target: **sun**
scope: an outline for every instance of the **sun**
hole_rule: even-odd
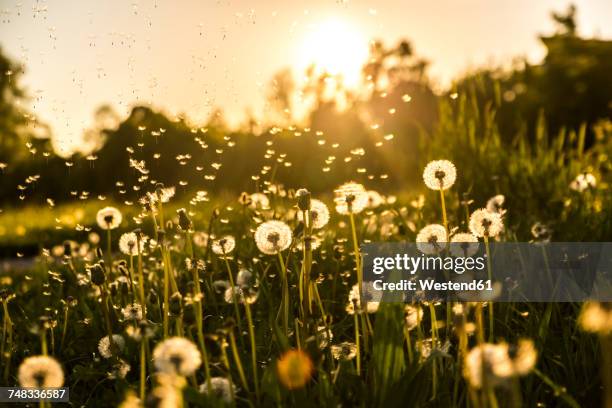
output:
[[[362,66],[366,62],[368,55],[368,41],[357,29],[346,21],[338,19],[330,19],[311,25],[305,35],[302,45],[298,49],[298,68],[303,69],[313,63],[318,71],[341,76],[345,85],[352,86],[358,84],[360,78]]]

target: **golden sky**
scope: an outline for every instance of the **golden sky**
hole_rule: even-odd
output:
[[[266,87],[272,75],[285,66],[300,72],[310,59],[350,77],[358,75],[359,59],[364,58],[368,40],[376,37],[392,45],[402,38],[410,38],[417,54],[431,61],[431,76],[442,86],[469,68],[489,64],[508,64],[514,56],[526,56],[535,63],[544,55],[536,36],[554,31],[549,16],[551,10],[565,10],[569,2],[550,0],[380,0],[374,1],[344,0],[275,1],[171,0],[92,0],[70,1],[0,0],[0,45],[6,53],[24,63],[27,71],[22,82],[32,95],[31,110],[52,127],[59,148],[69,150],[79,146],[83,130],[91,126],[93,112],[97,106],[108,102],[123,116],[135,103],[150,103],[172,114],[184,112],[195,122],[204,121],[214,106],[222,107],[231,122],[239,122],[248,107],[257,114],[262,113]],[[612,38],[612,3],[608,0],[577,0],[579,34],[604,38]]]

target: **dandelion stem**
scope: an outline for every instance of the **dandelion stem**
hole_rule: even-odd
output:
[[[360,375],[361,371],[361,353],[360,346],[359,329],[358,314],[359,312],[355,306],[354,311],[354,321],[355,333],[356,355],[356,365],[357,375]]]
[[[288,324],[289,318],[289,289],[287,273],[284,261],[281,252],[278,253],[278,258],[280,266],[283,289],[282,298],[283,320],[283,326],[285,330],[285,334],[288,336],[289,332],[289,328]]]
[[[242,338],[242,323],[238,304],[238,300],[236,294],[236,289],[232,272],[229,262],[226,255],[223,256],[226,267],[229,279],[231,289],[232,293],[232,301],[234,306],[236,317],[240,338]]]
[[[247,383],[242,364],[236,343],[235,336],[232,328],[229,332],[230,344],[232,351],[233,356],[236,363],[237,368],[241,382],[246,391],[249,392],[249,388]]]
[[[439,190],[440,194],[441,204],[443,223],[444,227],[446,231],[447,237],[448,238],[449,231],[447,217],[446,207],[445,200],[444,191],[441,187]]]
[[[2,300],[3,312],[4,312],[3,321],[2,346],[1,348],[0,359],[6,358],[4,366],[4,384],[8,383],[10,361],[11,361],[12,350],[13,330],[13,324],[9,312],[7,302],[9,301]],[[7,346],[5,355],[5,338]]]
[[[490,252],[489,239],[487,233],[484,236],[485,247],[487,260],[487,270],[488,278],[492,285],[492,270]],[[489,317],[489,341],[492,342],[494,338],[494,304],[491,300],[490,302],[488,302],[489,309],[488,313]]]
[[[141,235],[137,234],[137,256],[138,256],[137,260],[139,287],[139,294],[143,316],[142,318],[146,320],[146,306],[147,304],[145,296],[145,282],[144,278],[142,256],[140,242],[140,236]]]
[[[142,333],[140,348],[140,397],[141,401],[144,401],[146,389],[146,337],[144,333]]]
[[[249,334],[251,349],[252,365],[253,377],[255,388],[257,402],[260,398],[257,361],[256,352],[256,345],[254,329],[253,321],[250,307],[249,303],[245,300],[244,304],[248,327],[249,329]]]

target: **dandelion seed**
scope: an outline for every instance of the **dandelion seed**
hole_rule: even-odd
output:
[[[537,352],[532,341],[528,339],[520,339],[514,353],[512,349],[510,351],[510,356],[512,360],[515,374],[521,376],[528,374],[535,366],[537,359]]]
[[[17,377],[21,387],[34,388],[58,388],[63,386],[64,382],[64,373],[58,361],[51,357],[41,355],[29,357],[24,360],[19,367]]]
[[[445,190],[451,187],[456,182],[456,169],[453,163],[447,160],[436,160],[428,163],[423,172],[423,179],[427,187],[433,190]]]
[[[451,237],[450,254],[456,257],[469,257],[475,254],[479,249],[480,244],[476,236],[471,233],[457,233]]]
[[[253,208],[254,209],[269,209],[270,203],[269,199],[265,194],[261,193],[254,193],[250,195],[250,202],[249,207]]]
[[[312,361],[302,350],[289,350],[282,355],[277,362],[277,371],[280,382],[288,389],[295,389],[303,387],[310,379],[314,368]]]
[[[210,393],[216,398],[228,404],[233,403],[233,395],[235,395],[237,391],[237,387],[226,378],[224,377],[213,377],[209,379],[210,385]],[[204,394],[209,395],[209,391],[208,380],[199,386],[199,391]]]
[[[447,239],[447,234],[444,226],[437,224],[430,224],[419,231],[416,238],[417,247],[423,254],[430,255],[438,254],[446,245]]]
[[[531,228],[531,233],[535,241],[539,243],[546,243],[550,242],[552,236],[552,232],[549,227],[539,222],[534,223]]]
[[[177,374],[186,377],[191,375],[201,366],[201,355],[194,343],[182,337],[172,337],[163,341],[156,346],[153,352],[153,359],[155,367],[159,372],[173,375]]]
[[[336,205],[336,211],[340,214],[346,215],[351,213],[356,214],[361,212],[368,204],[368,196],[363,185],[353,182],[349,182],[340,186],[334,191],[335,195],[334,201]]]
[[[285,250],[290,246],[292,239],[292,232],[289,226],[282,221],[272,220],[263,223],[259,225],[254,235],[256,244],[259,250],[263,253],[269,255],[274,255]]]
[[[220,255],[226,255],[230,253],[234,250],[236,243],[234,237],[230,235],[227,235],[215,241],[212,244],[212,249],[215,254]]]
[[[97,212],[96,221],[100,228],[108,230],[112,229],[116,229],[121,224],[122,220],[122,214],[117,208],[113,207],[105,207]]]
[[[367,193],[368,198],[368,202],[367,207],[370,208],[374,209],[378,207],[383,204],[385,200],[381,194],[374,190],[368,190]]]
[[[486,383],[489,387],[493,387],[503,382],[514,374],[513,365],[508,353],[508,345],[504,343],[500,344],[484,343],[475,347],[465,356],[464,367],[464,375],[472,387],[479,389]]]
[[[355,343],[349,342],[343,342],[336,345],[331,345],[331,352],[334,359],[339,360],[351,360],[355,358],[357,354],[357,347]]]
[[[499,213],[494,213],[482,208],[474,211],[470,217],[469,224],[470,231],[477,237],[487,237],[494,238],[502,232],[504,227],[502,217]]]

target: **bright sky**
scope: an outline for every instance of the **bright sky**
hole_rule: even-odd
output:
[[[401,38],[410,38],[417,54],[431,60],[431,76],[442,85],[468,68],[488,64],[508,63],[513,56],[526,56],[532,61],[538,61],[544,55],[536,34],[553,32],[549,14],[551,10],[564,11],[569,2],[552,0],[371,0],[250,1],[246,0],[153,0],[147,1],[101,0],[0,0],[0,45],[6,53],[24,63],[27,71],[22,82],[33,97],[31,109],[45,122],[50,124],[61,149],[72,149],[79,144],[83,129],[90,127],[95,107],[108,102],[121,114],[126,114],[134,103],[150,103],[172,114],[184,112],[194,121],[203,123],[214,106],[222,107],[231,121],[238,121],[250,106],[256,114],[261,111],[267,84],[274,73],[284,67],[303,68],[311,58],[331,69],[351,76],[357,75],[360,59],[364,57],[368,40],[375,37],[393,45]],[[612,3],[608,0],[577,0],[579,33],[583,35],[612,39]]]

